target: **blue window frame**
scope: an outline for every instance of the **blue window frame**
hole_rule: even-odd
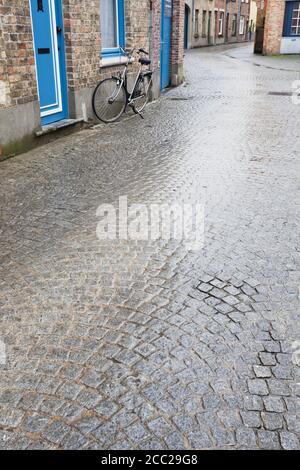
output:
[[[102,48],[102,57],[110,57],[122,55],[121,47],[125,48],[125,25],[124,4],[124,0],[100,0],[100,20],[101,26]]]
[[[291,37],[300,36],[300,1],[286,1],[285,15],[283,31],[283,36],[286,37]]]

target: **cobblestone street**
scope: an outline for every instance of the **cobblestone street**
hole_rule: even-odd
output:
[[[300,105],[292,104],[292,81],[299,79],[299,71],[272,58],[255,64],[250,45],[226,50],[193,49],[185,58],[186,84],[169,92],[146,109],[145,120],[131,116],[114,125],[99,125],[0,163],[0,336],[6,347],[6,364],[0,365],[0,449],[300,449],[299,393],[300,333],[300,259],[299,246],[300,204],[299,193]],[[200,251],[188,251],[181,241],[99,241],[96,235],[98,205],[105,203],[117,204],[119,196],[127,195],[129,203],[194,203],[203,191],[206,195],[204,248]]]

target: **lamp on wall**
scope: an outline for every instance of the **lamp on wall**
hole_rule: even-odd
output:
[[[43,4],[43,0],[38,0],[37,3],[37,9],[38,13],[39,11],[44,12]]]

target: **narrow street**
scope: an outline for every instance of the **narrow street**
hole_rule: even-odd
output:
[[[163,95],[161,99],[147,107],[144,120],[130,115],[119,123],[86,130],[0,163],[0,337],[6,348],[6,364],[0,365],[0,448],[19,449],[300,449],[299,397],[300,334],[299,313],[300,258],[299,247],[300,204],[299,193],[300,105],[292,104],[292,83],[300,77],[292,59],[263,58],[255,65],[250,45],[226,50],[194,49],[185,56],[185,84]],[[127,196],[130,203],[195,203],[200,193],[205,193],[205,234],[203,250],[192,252],[181,241],[100,241],[96,236],[98,206],[103,203],[118,204],[118,196]]]

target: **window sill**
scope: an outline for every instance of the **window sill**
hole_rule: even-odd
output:
[[[119,56],[102,57],[100,61],[100,67],[103,68],[118,65],[123,65],[127,63],[127,58],[128,57],[119,55]],[[129,61],[129,63],[135,62],[134,61],[134,59],[132,57]]]

